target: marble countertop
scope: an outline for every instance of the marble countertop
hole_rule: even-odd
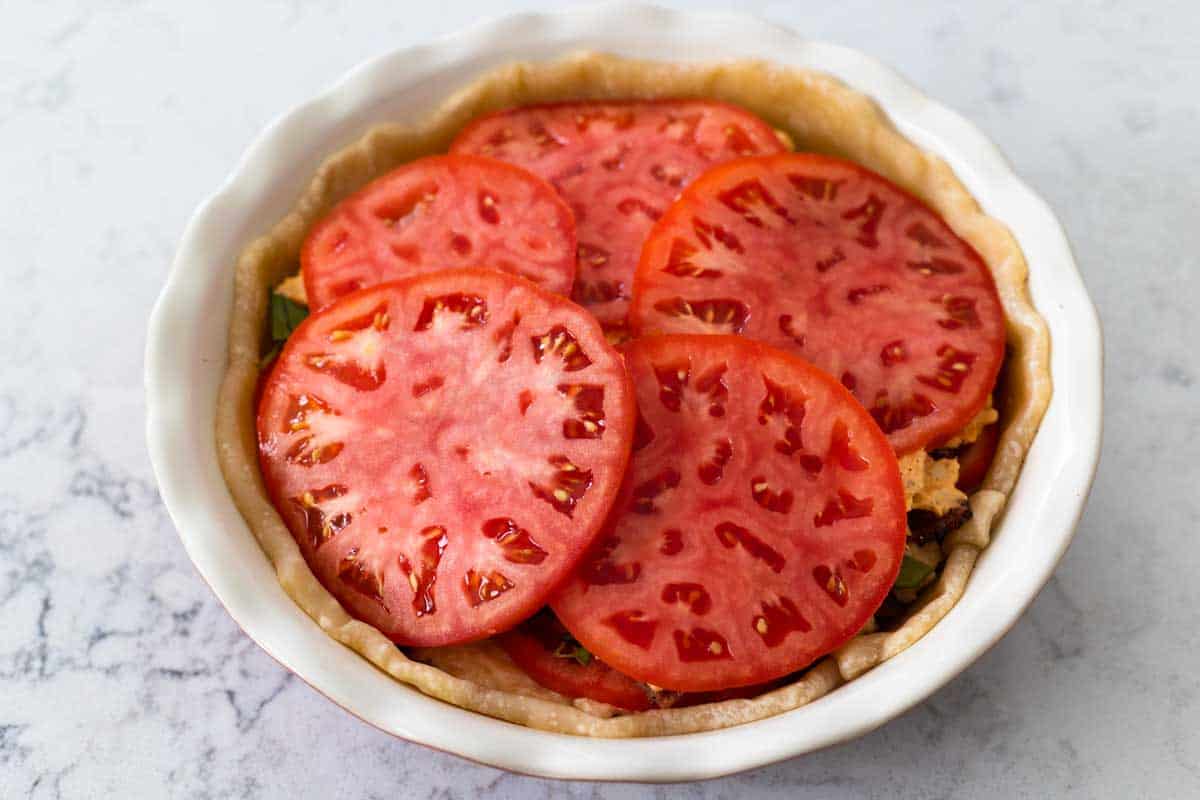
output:
[[[1054,578],[1019,624],[985,657],[924,705],[859,741],[731,778],[678,788],[558,784],[515,776],[392,739],[349,716],[290,675],[238,631],[191,566],[157,495],[143,439],[142,353],[145,323],[186,220],[266,122],[369,55],[451,31],[497,9],[494,2],[450,2],[404,11],[406,4],[299,0],[257,3],[57,2],[37,5],[0,0],[0,271],[0,334],[9,349],[0,369],[0,797],[376,798],[639,797],[684,793],[697,797],[1200,797],[1200,580],[1197,439],[1200,434],[1200,200],[1200,12],[1195,4],[944,2],[740,3],[742,8],[872,53],[981,126],[1062,216],[1104,321],[1108,346],[1104,460],[1077,538]]]

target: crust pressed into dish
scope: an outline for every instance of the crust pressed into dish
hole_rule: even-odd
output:
[[[422,122],[380,124],[323,162],[290,213],[242,251],[236,270],[227,369],[220,393],[215,433],[222,470],[236,505],[274,566],[283,589],[328,634],[398,680],[445,702],[515,723],[555,732],[604,737],[637,737],[713,730],[760,719],[805,705],[911,646],[944,617],[961,597],[978,556],[989,543],[992,525],[1011,491],[1050,399],[1049,333],[1027,294],[1027,262],[1008,228],[985,214],[945,162],[904,138],[869,97],[822,73],[752,61],[689,65],[623,59],[603,54],[581,53],[553,62],[512,64],[489,72],[448,98],[436,112]],[[999,446],[982,487],[969,498],[974,517],[944,541],[945,560],[939,578],[924,590],[896,631],[861,634],[785,686],[760,696],[686,708],[618,714],[609,706],[564,697],[535,684],[492,642],[415,652],[411,659],[377,629],[351,617],[313,575],[292,536],[269,501],[258,466],[253,402],[272,287],[297,270],[301,246],[308,229],[340,200],[373,179],[410,160],[445,151],[454,136],[471,118],[507,107],[569,99],[623,99],[656,97],[717,99],[743,106],[789,136],[797,148],[853,160],[897,183],[929,204],[979,252],[993,273],[1007,318],[1007,350]]]

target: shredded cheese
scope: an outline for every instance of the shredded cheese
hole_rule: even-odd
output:
[[[924,451],[917,451],[901,458],[899,462],[908,510],[919,509],[931,511],[939,516],[967,501],[967,496],[955,486],[958,478],[959,464],[955,458],[933,459]]]
[[[972,443],[978,439],[985,427],[996,422],[999,418],[999,414],[993,406],[992,398],[989,394],[986,406],[954,437],[941,446],[948,449],[956,448],[962,445]]]
[[[275,286],[274,293],[279,294],[301,305],[308,306],[307,298],[303,281],[301,274],[298,273],[285,279]]]
[[[957,458],[934,458],[926,451],[918,451],[899,458],[899,463],[906,499],[907,510],[928,510],[940,516],[949,510],[966,502],[968,497],[956,487],[960,466]],[[996,422],[999,416],[989,396],[986,406],[957,434],[938,449],[953,449],[977,440],[985,427]]]

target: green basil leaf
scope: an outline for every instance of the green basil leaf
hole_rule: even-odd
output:
[[[557,646],[553,652],[553,655],[558,658],[569,659],[573,659],[582,666],[588,666],[593,659],[593,655],[572,637],[566,636]]]
[[[276,293],[272,293],[270,305],[271,327],[271,339],[277,343],[284,342],[301,322],[308,316],[308,309],[286,297]]]
[[[910,556],[905,555],[898,575],[893,587],[906,589],[917,588],[934,569],[934,567]]]

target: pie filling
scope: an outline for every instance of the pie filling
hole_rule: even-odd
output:
[[[836,159],[790,152],[789,140],[741,109],[702,101],[558,104],[505,111],[471,123],[444,157],[414,162],[364,188],[335,209],[305,243],[304,269],[275,285],[260,383],[259,458],[274,500],[317,576],[352,614],[380,628],[401,647],[452,645],[491,637],[537,684],[618,714],[756,696],[790,679],[859,632],[894,629],[944,565],[943,540],[973,517],[967,495],[980,485],[994,451],[999,414],[990,399],[1003,352],[1003,320],[986,265],[929,208],[878,176]],[[461,263],[510,273],[440,272]],[[605,341],[626,343],[622,359]]]

